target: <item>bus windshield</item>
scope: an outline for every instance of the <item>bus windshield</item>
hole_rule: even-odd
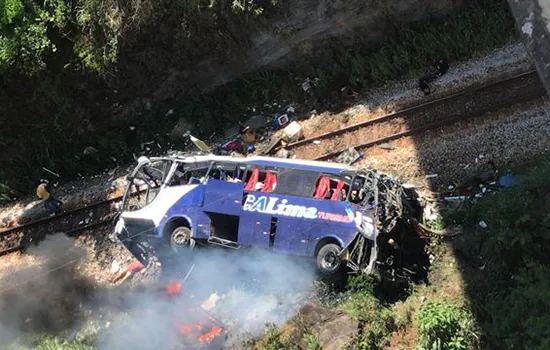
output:
[[[170,160],[163,159],[139,164],[128,178],[129,183],[127,189],[126,189],[125,200],[123,207],[123,211],[133,211],[141,209],[148,205],[154,200],[168,176],[173,162]]]

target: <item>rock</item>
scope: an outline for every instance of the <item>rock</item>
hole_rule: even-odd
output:
[[[360,157],[360,153],[354,148],[352,147],[342,153],[336,158],[336,162],[344,164],[349,164],[353,162],[358,158]]]
[[[396,146],[392,143],[382,143],[384,144],[380,144],[378,147],[382,149],[388,150],[392,150],[396,148]]]
[[[336,350],[345,349],[347,345],[351,342],[358,332],[359,325],[358,321],[353,320],[346,315],[342,314],[336,318],[318,326],[314,327],[314,331],[317,335],[317,339],[320,346],[323,350]]]
[[[294,121],[284,128],[283,133],[283,139],[289,143],[294,142],[300,140],[303,136],[303,132],[301,126],[296,122]]]
[[[281,158],[285,158],[285,159],[290,157],[291,156],[291,152],[285,149],[281,149],[274,155],[277,157]]]

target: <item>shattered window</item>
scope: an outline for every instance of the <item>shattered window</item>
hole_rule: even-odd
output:
[[[179,163],[176,168],[176,170],[172,177],[168,182],[168,186],[178,186],[201,183],[204,179],[210,167],[210,162],[198,162],[196,163]]]
[[[129,179],[131,181],[128,190],[127,200],[125,204],[124,210],[129,211],[139,210],[152,202],[156,197],[170,170],[172,163],[170,160],[158,160],[143,165],[136,171],[134,176]]]
[[[231,182],[242,182],[240,178],[242,173],[244,172],[245,168],[243,165],[239,166],[233,163],[214,163],[207,178],[212,178],[218,180],[226,181]]]
[[[278,185],[273,192],[278,194],[305,197],[310,197],[315,190],[315,184],[318,177],[319,173],[311,171],[298,170],[294,169],[286,169],[278,174]]]

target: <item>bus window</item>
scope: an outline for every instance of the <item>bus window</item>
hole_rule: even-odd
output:
[[[370,204],[370,202],[373,197],[372,193],[368,193],[365,187],[366,183],[365,177],[361,176],[356,176],[353,181],[349,198],[349,201],[352,203],[361,205],[366,204],[367,200]]]
[[[349,189],[349,185],[342,179],[335,177],[330,177],[327,175],[321,175],[317,180],[315,187],[315,191],[313,194],[313,198],[318,199],[327,199],[333,201],[343,201],[346,199]]]
[[[209,163],[205,162],[199,163],[179,163],[172,177],[168,182],[168,186],[179,186],[184,185],[199,184],[204,179],[209,168]]]
[[[161,187],[164,183],[172,165],[172,161],[168,160],[159,160],[141,165],[138,169],[134,171],[134,175],[129,180],[131,181],[127,191],[127,199],[124,205],[124,210],[131,211],[140,209],[151,203],[155,198],[160,190]]]
[[[239,175],[239,170],[240,170],[239,166],[233,163],[214,163],[208,175],[208,178],[224,181],[231,182],[240,182]]]
[[[277,187],[277,173],[276,169],[261,169],[257,167],[253,167],[247,171],[245,178],[245,191],[259,191],[269,193],[274,191]]]
[[[277,174],[277,185],[273,192],[277,194],[311,198],[315,190],[316,181],[319,176],[319,173],[314,171],[307,171],[292,169],[284,169]]]

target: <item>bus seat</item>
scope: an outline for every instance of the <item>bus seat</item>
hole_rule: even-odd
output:
[[[269,171],[266,172],[266,177],[264,183],[264,185],[262,189],[262,192],[269,192],[273,191],[274,188],[277,180],[276,176],[273,172]]]
[[[339,196],[341,193],[344,187],[344,183],[345,184],[343,180],[338,180],[336,188],[331,197],[331,201],[335,201],[339,200]]]
[[[315,199],[324,199],[330,190],[330,179],[326,176],[321,176],[318,182],[314,196]]]
[[[244,189],[246,191],[254,191],[255,189],[256,183],[258,182],[259,178],[259,170],[258,168],[254,168],[252,172],[251,176],[248,181]]]

